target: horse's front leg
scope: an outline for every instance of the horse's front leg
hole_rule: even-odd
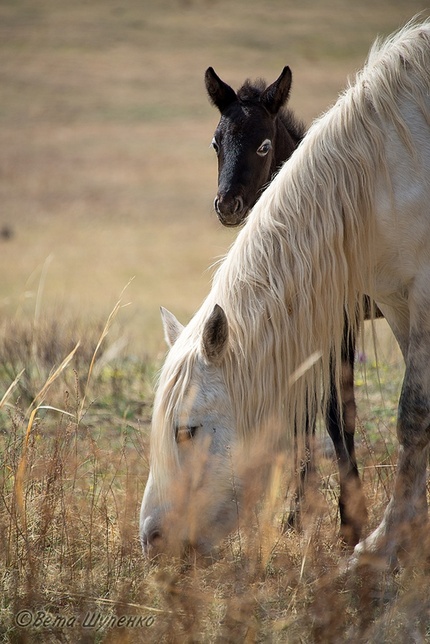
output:
[[[326,416],[326,426],[333,443],[338,463],[340,491],[339,500],[340,524],[340,537],[345,544],[352,548],[358,543],[363,527],[367,520],[367,513],[365,500],[359,475],[355,453],[354,438],[356,419],[356,408],[354,392],[354,367],[355,341],[345,331],[342,348],[342,371],[341,392],[342,408],[340,412],[334,376],[332,380],[329,401]]]
[[[395,563],[397,555],[407,551],[420,540],[422,534],[421,529],[427,520],[426,475],[430,441],[430,348],[428,331],[424,331],[421,317],[421,329],[413,331],[406,353],[406,371],[400,399],[397,430],[400,447],[394,490],[379,527],[374,532],[355,548],[352,563],[372,563],[377,559],[391,564]]]
[[[356,419],[356,408],[354,390],[354,372],[355,340],[348,335],[346,325],[342,347],[341,411],[339,407],[334,374],[332,374],[329,399],[326,414],[326,426],[334,447],[338,464],[340,491],[339,500],[340,524],[340,537],[346,546],[353,548],[359,541],[363,527],[367,520],[367,509],[356,462],[354,439]],[[300,513],[307,486],[311,477],[315,474],[314,445],[316,412],[308,410],[305,429],[305,456],[296,460],[300,462],[297,485],[292,501],[290,512],[283,526],[284,530],[300,526]]]
[[[295,456],[296,486],[291,501],[290,509],[287,517],[283,519],[282,530],[284,533],[290,529],[300,529],[301,523],[302,506],[306,495],[306,490],[309,484],[310,480],[315,474],[314,444],[316,424],[316,411],[308,409],[306,414],[305,431],[304,450],[299,447],[300,441],[298,440],[297,431],[295,431]]]

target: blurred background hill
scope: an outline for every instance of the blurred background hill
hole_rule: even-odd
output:
[[[221,228],[211,207],[216,188],[216,158],[209,146],[219,115],[208,103],[203,82],[204,70],[211,64],[225,81],[237,89],[246,77],[274,80],[287,63],[293,70],[292,109],[307,123],[332,104],[350,76],[363,65],[368,50],[377,35],[387,35],[427,6],[418,0],[401,1],[303,0],[299,3],[282,0],[76,0],[72,3],[52,0],[3,0],[0,4],[0,319],[38,315],[40,311],[59,318],[78,315],[88,321],[106,316],[131,278],[124,300],[132,302],[119,318],[132,352],[154,353],[163,348],[158,305],[169,307],[184,323],[193,314],[210,287],[210,265],[225,252],[237,233]]]

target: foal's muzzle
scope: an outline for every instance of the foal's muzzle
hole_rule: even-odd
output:
[[[232,198],[224,196],[224,197],[218,194],[214,201],[214,207],[220,221],[224,226],[231,227],[236,227],[243,223],[248,213],[248,208],[244,206],[243,198],[239,196]]]

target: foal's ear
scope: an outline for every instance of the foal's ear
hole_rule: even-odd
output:
[[[281,108],[288,100],[290,92],[292,80],[292,74],[290,68],[286,66],[276,81],[267,87],[267,88],[263,93],[260,100],[271,115],[276,115]]]
[[[205,86],[211,102],[218,108],[221,113],[232,103],[237,100],[237,96],[234,90],[227,84],[219,78],[212,67],[209,67],[205,73]]]
[[[226,316],[222,308],[217,304],[216,304],[204,327],[202,339],[202,346],[204,355],[209,362],[215,364],[219,363],[227,347],[228,341],[228,324]]]
[[[173,314],[163,307],[160,307],[160,311],[163,325],[164,335],[167,345],[171,348],[184,328],[176,318]]]

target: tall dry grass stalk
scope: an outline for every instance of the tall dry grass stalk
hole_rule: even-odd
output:
[[[269,462],[266,493],[262,498],[254,484],[260,477],[259,445],[247,464],[249,484],[246,502],[237,509],[240,529],[223,543],[218,559],[208,567],[193,559],[144,561],[137,535],[139,506],[148,471],[148,436],[153,366],[124,356],[105,362],[107,331],[113,332],[113,317],[105,325],[86,328],[80,343],[66,323],[61,332],[53,321],[39,319],[38,329],[52,330],[50,352],[44,352],[50,340],[38,336],[36,344],[24,323],[11,328],[5,326],[0,337],[1,356],[0,381],[4,393],[0,407],[1,468],[0,473],[0,635],[5,641],[22,642],[346,642],[424,642],[429,630],[428,565],[430,546],[427,535],[417,536],[417,545],[394,574],[368,571],[344,574],[346,556],[337,539],[337,467],[322,447],[318,450],[315,486],[307,491],[300,532],[281,533],[280,526],[294,488],[294,454],[276,455]],[[392,438],[397,386],[390,390],[394,379],[401,380],[401,370],[380,367],[378,373],[369,363],[366,383],[360,386],[360,421],[358,454],[370,510],[369,529],[378,523],[391,488],[396,461]],[[33,399],[28,403],[29,388],[20,388],[24,344],[39,347],[35,354],[30,351],[26,370],[38,365],[32,376]],[[380,385],[386,392],[386,405],[380,402]],[[28,614],[29,624],[18,624]]]

